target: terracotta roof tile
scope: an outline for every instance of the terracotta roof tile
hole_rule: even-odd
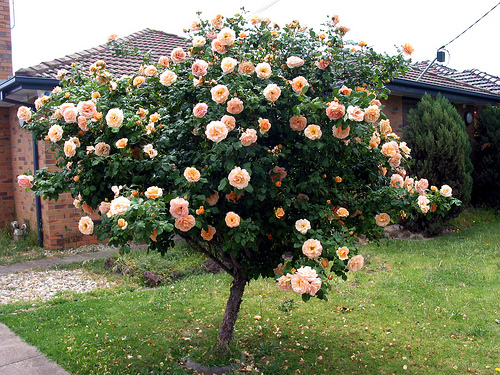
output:
[[[56,78],[57,71],[61,69],[69,70],[72,63],[77,63],[81,64],[86,68],[98,60],[104,60],[111,73],[117,76],[132,74],[137,71],[142,61],[142,57],[136,56],[114,56],[112,51],[105,44],[92,48],[33,66],[25,69],[20,69],[15,74],[19,76],[28,76],[52,78]],[[184,38],[163,32],[149,29],[145,29],[118,40],[124,41],[128,41],[131,49],[138,48],[138,50],[145,53],[151,50],[151,55],[152,61],[157,61],[160,55],[170,55],[171,50],[177,47],[181,47],[186,48]]]

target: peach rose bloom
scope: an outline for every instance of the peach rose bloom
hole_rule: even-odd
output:
[[[382,105],[380,101],[377,99],[373,99],[370,101],[370,105],[375,105],[379,107]]]
[[[63,151],[64,149],[64,154],[68,157],[73,157],[76,153],[76,149],[77,147],[75,143],[71,141],[65,141]]]
[[[189,202],[183,198],[178,197],[171,200],[170,201],[170,207],[169,211],[171,215],[175,218],[179,218],[187,216],[189,213]]]
[[[213,206],[218,203],[219,197],[219,193],[218,191],[214,191],[214,192],[211,196],[206,199],[207,203],[211,206]]]
[[[333,126],[332,128],[332,132],[334,137],[340,139],[345,139],[350,133],[350,128],[348,125],[347,127],[343,129],[341,124],[340,126]]]
[[[17,178],[17,182],[20,187],[25,189],[33,187],[33,185],[34,177],[30,175],[18,175]]]
[[[309,294],[312,296],[316,296],[314,295],[321,289],[322,281],[319,277],[311,281],[310,282]]]
[[[94,225],[94,224],[91,218],[87,216],[80,218],[78,225],[78,228],[82,234],[86,235],[90,235],[93,233]]]
[[[240,139],[242,145],[245,146],[249,146],[257,142],[257,131],[254,129],[247,129],[246,131],[241,134]]]
[[[104,142],[98,142],[100,143],[96,144],[95,149],[94,151],[97,156],[99,156],[103,157],[109,155],[110,150],[110,146]]]
[[[280,290],[285,291],[290,291],[292,288],[290,280],[291,280],[292,275],[288,273],[287,275],[281,276],[281,277],[277,279],[277,284]]]
[[[169,59],[168,57],[163,55],[159,57],[158,63],[161,67],[165,68],[169,66]]]
[[[237,64],[237,60],[233,58],[229,57],[226,57],[222,59],[221,64],[221,68],[224,73],[229,73],[233,72]]]
[[[228,227],[233,228],[239,226],[240,222],[240,218],[239,215],[231,211],[227,213],[225,218],[225,222]]]
[[[192,74],[198,77],[201,77],[206,75],[207,74],[208,64],[205,60],[198,59],[192,64],[191,68]]]
[[[204,46],[206,42],[206,38],[202,36],[194,36],[192,42],[193,46],[196,47],[200,47]]]
[[[387,157],[391,157],[399,153],[399,146],[397,142],[395,141],[391,141],[384,144],[381,149],[381,153],[385,156]]]
[[[228,99],[229,95],[229,91],[226,85],[216,85],[210,90],[212,98],[212,100],[219,104],[223,103]]]
[[[220,121],[211,121],[207,126],[205,133],[208,139],[212,141],[217,143],[221,141],[227,137],[228,133],[228,129],[224,123]]]
[[[73,107],[68,107],[63,113],[63,117],[66,123],[73,123],[77,122],[78,112],[77,108]]]
[[[272,74],[272,70],[270,64],[266,62],[262,62],[264,63],[259,63],[255,68],[256,76],[262,79],[266,79],[269,78]]]
[[[309,259],[313,259],[319,257],[321,254],[323,249],[321,244],[319,240],[313,239],[307,239],[309,240],[305,241],[302,247],[302,251],[304,255],[306,255]]]
[[[296,272],[298,274],[304,277],[308,282],[312,282],[314,280],[318,277],[318,275],[315,269],[314,269],[309,266],[302,266],[304,267],[300,267]]]
[[[379,123],[380,131],[383,136],[384,136],[392,132],[392,128],[389,120],[381,120]]]
[[[153,65],[149,65],[144,68],[144,75],[150,77],[156,76],[157,74],[157,68]]]
[[[327,117],[331,120],[337,120],[341,118],[345,115],[345,106],[335,101],[334,101],[330,103],[330,104],[326,109],[326,113]]]
[[[123,230],[125,230],[127,228],[128,224],[128,222],[122,218],[121,218],[119,219],[118,219],[117,223],[118,227],[119,227]]]
[[[427,213],[428,212],[430,208],[429,206],[430,200],[424,195],[419,195],[417,202],[419,207],[423,213]]]
[[[150,186],[152,187],[148,187],[145,193],[145,196],[150,199],[156,199],[162,196],[163,194],[163,190],[160,188],[156,186]]]
[[[407,190],[411,191],[413,189],[414,185],[414,179],[409,177],[405,177],[407,178],[404,181],[404,186]]]
[[[401,162],[402,155],[399,153],[396,154],[388,159],[389,165],[394,168],[396,168],[400,166]]]
[[[401,142],[399,146],[401,151],[406,155],[404,156],[408,156],[411,152],[411,149],[407,146],[406,142]]]
[[[344,85],[339,89],[339,93],[341,93],[347,96],[351,95],[352,89],[348,88],[348,87]]]
[[[370,140],[369,147],[369,148],[373,149],[378,147],[381,141],[381,140],[377,132],[374,132]]]
[[[61,114],[62,115],[64,114],[65,110],[69,108],[73,108],[75,104],[67,102],[62,104],[59,107]]]
[[[206,38],[212,40],[217,38],[217,32],[215,30],[211,30],[205,34]]]
[[[386,227],[390,222],[390,216],[386,213],[380,213],[375,216],[376,224],[381,227]]]
[[[225,195],[226,200],[231,203],[237,204],[239,200],[243,195],[244,197],[244,193],[238,194],[237,194],[233,191],[231,191],[231,192]]]
[[[235,34],[234,30],[231,29],[226,27],[227,28],[224,28],[218,33],[217,38],[223,45],[230,46],[234,44],[235,38]]]
[[[126,147],[128,143],[128,139],[126,138],[122,138],[118,140],[115,144],[116,147],[119,148],[124,148]]]
[[[101,202],[98,209],[101,214],[102,215],[107,214],[105,213],[109,212],[111,204],[112,203],[108,202],[102,201],[104,202]]]
[[[364,112],[357,106],[353,106],[351,105],[347,107],[347,112],[349,120],[360,122],[363,121],[364,117]]]
[[[193,115],[198,118],[201,118],[205,116],[208,110],[208,105],[205,103],[197,103],[193,109]]]
[[[268,100],[272,102],[275,102],[279,98],[281,94],[281,90],[279,86],[275,84],[270,84],[264,89],[263,93],[264,97]]]
[[[336,211],[336,215],[339,217],[347,217],[349,216],[349,212],[346,208],[342,207],[339,207]]]
[[[271,126],[271,125],[268,119],[265,119],[259,118],[258,122],[260,130],[260,133],[263,134],[267,133],[270,130]]]
[[[209,224],[206,232],[202,227],[201,232],[201,236],[204,240],[208,241],[212,240],[216,232],[216,229],[212,226],[210,225]]]
[[[111,201],[110,206],[109,212],[111,216],[124,214],[130,205],[131,203],[129,199],[125,197],[117,197]]]
[[[344,260],[348,259],[348,255],[350,251],[349,250],[346,246],[342,246],[344,247],[339,247],[336,252],[336,253],[340,260]]]
[[[304,294],[309,293],[310,285],[309,281],[303,276],[297,273],[296,273],[292,275],[291,280],[291,284],[293,291],[300,294]]]
[[[241,99],[234,97],[236,98],[233,98],[227,102],[227,111],[232,114],[238,114],[242,112],[244,108],[243,102]]]
[[[186,59],[186,52],[180,47],[176,47],[178,48],[174,48],[171,53],[171,60],[175,63],[181,63],[185,61]]]
[[[174,226],[181,231],[186,232],[193,228],[196,224],[195,217],[191,215],[188,215],[184,217],[176,218],[175,221]]]
[[[20,106],[17,112],[17,117],[21,120],[27,122],[31,121],[32,115],[31,111],[28,107],[24,106]]]
[[[315,64],[320,70],[324,70],[329,66],[330,62],[331,61],[322,59],[320,60],[315,62]]]
[[[409,43],[405,43],[402,47],[403,52],[408,55],[410,55],[414,52],[414,48]]]
[[[193,31],[197,31],[201,29],[201,23],[198,21],[193,21],[191,25],[191,30]]]
[[[96,105],[93,101],[89,100],[87,101],[80,101],[77,105],[77,109],[80,115],[84,116],[87,119],[91,119],[97,111]]]
[[[198,182],[200,178],[200,173],[196,168],[192,167],[189,167],[185,169],[183,174],[187,181],[190,182]]]
[[[221,123],[222,121],[226,126],[228,130],[228,132],[233,130],[235,128],[236,122],[235,118],[232,116],[228,115],[224,115],[221,119]]]
[[[304,135],[309,139],[312,140],[316,140],[322,137],[322,132],[320,126],[312,124],[306,127],[304,131]]]
[[[278,219],[282,219],[284,217],[285,213],[284,209],[282,207],[278,207],[280,208],[277,208],[275,212],[275,215]]]
[[[64,131],[60,125],[52,125],[49,129],[48,134],[48,138],[53,142],[57,142],[61,140]]]
[[[250,180],[250,176],[248,172],[246,170],[239,167],[236,167],[229,173],[228,178],[230,185],[239,189],[243,189],[248,186]]]
[[[224,54],[227,50],[226,45],[222,44],[220,40],[216,39],[214,39],[213,41],[212,39],[211,47],[213,52],[216,52],[220,54]]]
[[[269,173],[273,182],[282,181],[287,175],[285,168],[277,166],[275,166]]]
[[[390,183],[392,187],[404,188],[404,182],[403,177],[398,174],[393,174],[391,177],[391,181]]]
[[[426,190],[429,186],[429,184],[427,179],[420,179],[420,180],[416,182],[416,184],[415,188],[418,193],[422,195],[423,194],[424,194]]]
[[[305,129],[307,125],[307,119],[303,116],[294,116],[290,118],[289,123],[291,128],[296,131],[301,131]]]
[[[306,219],[300,219],[295,222],[295,226],[296,230],[305,235],[311,227],[310,222]]]
[[[309,86],[309,84],[307,80],[302,76],[298,76],[293,79],[291,85],[293,91],[299,94],[302,94],[302,91],[304,87]]]
[[[153,158],[158,155],[156,154],[158,153],[157,150],[155,150],[151,144],[150,144],[143,146],[143,151],[151,158]]]
[[[296,56],[291,56],[287,58],[286,65],[290,68],[295,68],[304,65],[304,60]]]
[[[165,86],[169,86],[173,84],[177,80],[177,76],[174,72],[169,70],[165,70],[160,76],[159,79],[160,83]]]
[[[255,71],[255,67],[252,62],[248,61],[243,61],[245,62],[240,63],[238,67],[238,73],[241,74],[253,74]]]
[[[115,128],[120,127],[124,119],[123,111],[122,110],[117,108],[114,108],[109,110],[105,118],[106,118],[107,125],[112,128]]]
[[[347,268],[350,271],[357,271],[361,270],[364,265],[364,259],[362,255],[356,255],[348,261]]]
[[[452,195],[452,188],[448,185],[443,185],[440,190],[440,194],[445,197],[451,197]]]
[[[380,115],[380,110],[378,106],[374,105],[371,105],[365,109],[364,118],[365,121],[370,123],[374,123],[375,122],[379,119]]]
[[[132,84],[135,86],[139,86],[143,84],[145,81],[145,77],[143,76],[137,76],[135,77],[134,78]]]
[[[211,25],[216,29],[220,29],[222,28],[223,20],[223,16],[219,14],[215,17],[215,18],[211,20]]]

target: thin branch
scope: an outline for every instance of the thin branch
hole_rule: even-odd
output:
[[[179,236],[185,240],[192,246],[198,251],[206,255],[212,260],[220,267],[229,274],[233,276],[234,276],[233,272],[218,259],[194,240],[190,237],[179,233]]]

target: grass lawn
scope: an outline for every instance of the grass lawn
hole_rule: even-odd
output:
[[[257,280],[247,287],[237,324],[234,342],[234,361],[241,367],[233,373],[291,374],[500,374],[500,219],[478,223],[468,230],[458,230],[439,238],[420,241],[389,241],[363,246],[362,251],[368,263],[363,271],[352,273],[347,281],[335,280],[329,302],[312,300],[304,304],[298,294],[281,292],[271,280]],[[206,354],[215,341],[229,291],[229,277],[223,274],[194,274],[154,289],[123,288],[80,295],[65,296],[45,303],[1,305],[0,320],[28,342],[35,345],[72,374],[188,374],[193,372],[179,365],[188,358],[209,363]],[[92,269],[101,267],[85,264]]]

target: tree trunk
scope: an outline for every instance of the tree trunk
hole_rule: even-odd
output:
[[[230,345],[233,337],[234,326],[238,316],[238,314],[242,300],[244,290],[248,279],[237,273],[233,280],[223,319],[220,328],[216,346],[216,351],[217,355],[225,356],[229,354]]]

